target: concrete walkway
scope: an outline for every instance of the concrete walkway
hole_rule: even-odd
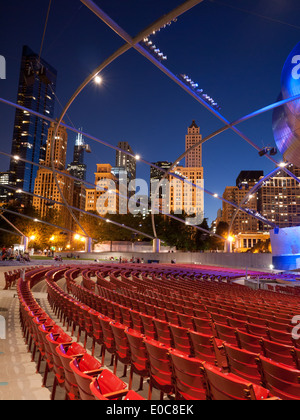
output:
[[[31,361],[32,355],[25,344],[21,328],[19,314],[19,303],[16,293],[16,288],[9,290],[3,290],[5,285],[4,272],[21,268],[21,266],[15,267],[0,267],[0,316],[4,317],[6,326],[6,339],[0,339],[0,400],[50,400],[54,376],[51,372],[48,374],[47,387],[42,387],[43,376],[46,362],[42,362],[40,373],[36,372],[38,353],[35,358],[35,361]],[[55,321],[59,326],[63,327],[58,318],[56,318],[47,300],[46,285],[45,280],[36,285],[32,292],[40,305]],[[129,367],[127,377],[122,378],[124,367],[122,363],[118,363],[117,376],[122,377],[121,379],[128,384],[129,376]],[[55,400],[65,400],[65,393],[63,388],[57,387]],[[138,390],[140,378],[134,374],[133,388],[136,392]],[[147,399],[148,391],[148,384],[145,380],[143,391],[139,392],[143,397]],[[111,355],[107,353],[104,366],[112,371],[110,364],[111,360]],[[153,390],[152,400],[159,400],[159,391]],[[87,344],[88,354],[92,346],[92,341],[89,337]],[[96,345],[95,354],[96,359],[100,354],[100,346]],[[58,284],[63,288],[65,287],[65,281],[63,278]],[[83,345],[84,334],[82,334],[79,342]],[[75,331],[73,341],[77,341],[77,331]]]

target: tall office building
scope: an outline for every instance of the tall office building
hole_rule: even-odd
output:
[[[128,182],[129,182],[136,179],[136,160],[134,156],[130,156],[127,154],[121,151],[116,151],[116,167],[125,169],[128,175]],[[118,148],[123,150],[133,155],[133,151],[131,147],[128,142],[119,142],[118,144]]]
[[[193,167],[191,168],[202,167],[202,145],[199,145],[187,154],[186,158],[185,167],[188,168]],[[200,126],[199,128],[194,120],[193,121],[191,125],[188,129],[188,133],[187,133],[185,142],[186,146],[186,151],[197,143],[202,140],[202,136],[200,133]]]
[[[68,163],[67,170],[71,173],[69,174],[83,181],[87,180],[86,179],[86,172],[87,168],[85,163],[84,162],[84,154],[86,150],[87,145],[86,145],[84,140],[82,134],[78,133],[75,142],[74,150],[73,155],[73,162],[69,164]]]
[[[48,133],[48,137],[46,147],[46,156],[43,164],[46,168],[39,168],[35,181],[34,194],[52,200],[59,202],[63,202],[60,192],[55,181],[51,168],[51,152],[53,141],[55,141],[54,150],[54,168],[63,173],[57,173],[56,176],[61,190],[68,204],[72,206],[73,204],[74,186],[74,181],[64,174],[68,175],[68,173],[65,169],[67,148],[67,133],[65,128],[59,127],[57,134],[54,140],[55,124],[51,123]],[[34,197],[33,200],[33,206],[39,213],[41,218],[48,218],[46,217],[56,218],[58,223],[67,228],[72,229],[73,220],[67,208],[58,204],[53,203],[42,198]],[[55,212],[50,213],[53,209]]]
[[[86,200],[85,211],[92,211],[97,212],[102,216],[108,213],[111,214],[117,214],[119,210],[119,198],[118,183],[116,177],[112,173],[112,166],[109,164],[97,164],[97,170],[95,174],[95,182],[96,188],[86,188]]]
[[[226,187],[223,196],[225,200],[241,205],[245,197],[249,192],[250,189],[255,186],[260,179],[264,175],[263,171],[241,171],[236,181],[236,185]],[[254,233],[259,231],[259,225],[258,220],[243,212],[239,212],[234,221],[232,229],[232,234],[237,235],[243,233]],[[223,221],[230,225],[233,217],[237,209],[227,202],[223,202],[223,208],[222,215]],[[255,192],[244,206],[255,212],[258,212],[258,196]]]
[[[14,184],[11,179],[11,174],[8,170],[7,172],[0,172],[0,204],[5,204],[12,200],[14,196],[14,190],[7,187],[13,187],[14,189]]]
[[[163,177],[165,173],[165,171],[167,171],[171,168],[172,164],[171,162],[165,161],[159,161],[157,162],[153,162],[153,165],[157,166],[155,167],[151,167],[150,172],[150,179],[157,180],[159,180],[160,181]],[[160,168],[164,171],[161,171],[157,168]]]
[[[170,169],[173,163],[166,161],[159,161],[152,163],[157,167],[151,167],[150,171],[150,175],[151,195],[150,194],[152,204],[153,204],[152,208],[158,208],[158,210],[162,210],[163,200],[169,199],[168,194],[167,187],[169,176],[162,181],[161,181],[166,171]],[[159,189],[156,196],[158,202],[154,201],[155,199],[155,193],[157,189],[159,183]],[[165,171],[161,171],[157,168],[161,168]]]
[[[280,228],[300,226],[300,184],[293,178],[288,175],[281,169],[274,177],[266,181],[258,192],[259,210],[262,216],[276,224]],[[293,174],[300,179],[300,169],[292,164],[287,167]],[[260,222],[260,229],[264,231],[269,231],[270,227]]]
[[[33,193],[35,180],[38,171],[38,167],[29,163],[23,162],[17,158],[23,158],[38,164],[45,160],[47,136],[49,127],[49,122],[20,109],[16,109],[11,155],[15,156],[11,159],[10,166],[11,180],[17,188],[27,192]],[[41,58],[28,47],[24,46],[23,48],[18,90],[18,95],[17,102],[18,104],[48,117],[54,117],[55,96],[57,72],[54,68]],[[23,201],[25,196],[19,195],[15,196]]]
[[[170,212],[179,213],[181,211],[190,215],[196,213],[198,222],[195,224],[201,224],[204,217],[204,193],[203,189],[204,185],[204,173],[202,165],[202,145],[200,145],[187,154],[186,158],[185,167],[181,166],[177,166],[173,172],[187,180],[187,182],[183,182],[172,176],[169,177],[170,185]],[[194,121],[188,128],[188,132],[185,138],[185,143],[186,151],[197,143],[202,140],[202,136],[200,133],[200,129]],[[200,188],[193,187],[190,183],[197,185]]]
[[[68,164],[67,169],[71,176],[72,176],[78,179],[74,181],[73,207],[77,208],[80,210],[85,210],[86,198],[86,188],[85,184],[87,167],[84,161],[84,155],[85,151],[90,152],[89,146],[85,142],[81,133],[78,133],[76,137],[73,153],[73,159],[72,163]],[[74,213],[77,219],[81,219],[82,213],[78,211],[74,210]]]

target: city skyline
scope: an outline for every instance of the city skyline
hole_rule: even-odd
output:
[[[242,5],[248,13],[228,7],[218,2],[204,1],[154,37],[155,41],[168,57],[166,65],[176,74],[187,73],[203,87],[222,107],[221,113],[231,120],[275,101],[280,89],[280,76],[285,59],[298,40],[299,29],[294,18],[299,7],[295,1],[289,1],[287,5],[272,2],[272,12],[268,0],[259,5],[246,1]],[[128,141],[135,152],[149,161],[174,161],[184,150],[184,134],[193,119],[198,123],[204,136],[217,129],[220,123],[195,101],[136,53],[131,51],[103,72],[103,86],[89,85],[68,112],[67,124],[85,127],[85,131],[114,145],[121,141]],[[63,5],[54,5],[50,15],[43,48],[42,56],[58,70],[56,117],[60,110],[59,104],[65,104],[73,91],[91,71],[120,45],[120,40],[79,2],[66,1]],[[227,132],[203,146],[203,165],[205,169],[205,184],[208,189],[222,195],[226,185],[231,185],[240,169],[271,171],[275,166],[265,158],[260,158],[255,150],[234,134]],[[16,20],[20,22],[20,29],[13,35],[4,21],[1,29],[11,35],[1,54],[7,58],[7,80],[1,80],[1,96],[16,103],[17,76],[19,64],[21,45],[26,44],[38,51],[40,46],[36,40],[43,31],[43,24],[47,10],[37,10],[25,7],[20,2],[20,8],[14,11]],[[99,5],[132,35],[138,32],[164,13],[169,11],[183,1],[163,1],[158,4],[146,3],[150,8],[144,11],[137,1],[131,1],[125,5],[120,2],[97,1]],[[242,128],[258,146],[274,145],[271,123],[271,112],[245,124]],[[91,144],[93,153],[85,157],[88,168],[95,167],[96,163],[113,162],[114,152],[96,144]],[[1,104],[1,117],[5,139],[2,143],[4,151],[12,137],[12,110]],[[205,195],[206,216],[212,223],[222,203]],[[86,38],[76,45],[74,31],[81,21],[87,29]],[[137,177],[149,178],[149,168],[139,162]],[[68,157],[67,161],[71,163],[72,143],[74,134],[69,134]],[[65,41],[70,59],[66,60],[60,47]],[[58,18],[57,25],[65,19],[66,25],[57,33],[55,22]],[[211,21],[216,23],[213,34],[207,37]],[[12,15],[12,6],[5,4],[5,15]],[[267,54],[274,42],[280,46],[272,54]],[[1,159],[1,170],[7,170],[6,160]],[[93,171],[88,169],[87,179],[92,182]],[[242,33],[241,40],[236,40],[236,33]],[[23,19],[29,22],[25,32]],[[226,1],[227,6],[233,6],[233,1]]]

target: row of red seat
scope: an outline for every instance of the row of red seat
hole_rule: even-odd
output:
[[[133,391],[128,390],[125,383],[110,371],[99,364],[98,360],[93,357],[88,355],[85,349],[77,344],[72,342],[72,337],[69,335],[51,319],[47,313],[40,307],[32,295],[30,285],[36,284],[37,278],[42,279],[46,275],[59,279],[66,269],[62,269],[57,276],[54,270],[45,272],[45,268],[26,273],[25,280],[19,279],[17,286],[18,295],[20,303],[20,318],[26,344],[32,352],[32,360],[34,360],[37,350],[39,353],[37,368],[38,373],[43,359],[46,363],[43,381],[43,386],[46,386],[48,374],[51,370],[54,374],[54,379],[51,399],[55,399],[56,389],[58,384],[64,387],[66,391],[66,398],[71,399],[85,399],[85,394],[81,387],[82,378],[89,377],[91,383],[92,379],[97,380],[98,387],[92,389],[91,394],[89,399],[141,399],[141,397]],[[97,370],[93,369],[97,365]]]
[[[215,322],[214,325],[217,330],[216,336],[228,343],[232,342],[236,346],[243,346],[255,351],[257,353],[252,353],[257,360],[259,356],[264,361],[262,354],[266,354],[274,360],[277,360],[286,364],[297,368],[296,372],[300,373],[297,369],[299,369],[298,350],[290,345],[277,344],[277,343],[261,338],[263,330],[258,326],[249,325],[260,330],[254,331],[256,335],[249,334],[232,328],[228,328],[224,325]],[[163,332],[160,328],[159,335],[159,339],[163,341],[165,340],[165,336],[166,328]],[[167,324],[168,329],[174,330],[177,327]],[[171,338],[167,337],[166,347],[171,343]],[[287,366],[283,366],[284,371],[288,371]],[[294,386],[292,379],[290,386]],[[283,338],[288,337],[290,340],[290,334]],[[156,326],[159,324],[156,319]],[[146,334],[150,334],[148,330]],[[292,393],[289,397],[293,397]],[[294,354],[294,359],[291,355]],[[203,353],[201,356],[203,360]],[[183,332],[184,328],[180,331]],[[283,333],[280,338],[285,334]],[[294,390],[295,394],[298,393]],[[181,335],[181,341],[182,339],[182,333]],[[276,335],[274,338],[278,338]],[[173,332],[173,337],[175,336]],[[189,332],[190,336],[191,332]]]
[[[56,311],[64,312],[67,319],[71,316],[72,321],[76,323],[78,319],[90,316],[91,322],[86,322],[85,327],[93,325],[93,333],[98,343],[106,350],[116,356],[114,367],[116,373],[117,362],[121,361],[125,366],[131,365],[129,390],[132,384],[132,376],[134,372],[142,378],[149,377],[150,381],[148,398],[151,399],[153,387],[161,390],[161,399],[164,393],[171,394],[175,393],[177,399],[264,399],[270,397],[270,392],[258,385],[252,384],[233,374],[224,373],[221,369],[213,365],[215,359],[209,358],[212,363],[203,360],[203,357],[191,357],[187,354],[165,344],[115,321],[78,302],[73,306],[73,310],[69,312],[67,302],[72,300],[58,286],[48,282],[49,301]],[[212,345],[209,335],[208,337],[210,348]],[[74,315],[77,307],[78,316]],[[201,338],[207,338],[200,334]],[[204,355],[203,348],[201,355]],[[85,316],[81,311],[85,312]]]

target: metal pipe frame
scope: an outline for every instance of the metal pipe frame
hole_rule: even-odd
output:
[[[98,17],[112,29],[122,38],[128,43],[127,48],[133,47],[135,49],[149,60],[156,66],[191,95],[206,108],[222,121],[226,123],[226,127],[230,128],[245,140],[251,145],[258,150],[260,150],[258,146],[234,126],[229,123],[221,114],[199,97],[166,68],[147,51],[142,46],[135,42],[138,39],[133,39],[109,17],[91,0],[80,0],[84,4]],[[71,104],[82,90],[99,72],[103,70],[102,66],[99,66],[86,80],[77,90],[68,103],[59,119],[58,125],[59,125]],[[110,59],[114,60],[124,52],[119,50],[120,55],[117,54],[117,57],[111,56]],[[144,36],[152,32],[147,30],[144,32]],[[155,237],[157,237],[155,226],[155,224],[153,223]],[[267,221],[264,222],[267,223],[274,228],[274,225]],[[274,163],[278,164],[274,159],[268,156]],[[106,67],[107,63],[106,62],[102,64]],[[238,206],[236,204],[230,203],[236,207]],[[154,221],[154,213],[151,218]],[[211,195],[215,196],[212,192]],[[245,120],[244,116],[243,120]]]
[[[108,219],[99,215],[96,215],[87,211],[77,208],[73,206],[70,206],[71,209],[90,216],[101,220],[108,221],[113,224],[121,228],[126,229],[132,231],[137,234],[142,235],[149,238],[153,240],[155,239],[154,237],[130,227]],[[35,194],[30,192],[22,191],[22,193],[34,197],[59,205],[64,206],[64,203]],[[223,237],[207,230],[199,226],[191,226],[209,235],[217,237],[222,240],[226,240]],[[26,163],[30,163],[41,168],[50,169],[48,167],[20,158],[21,161],[25,161]],[[56,170],[56,173],[61,173],[61,174],[74,180],[80,181],[81,180],[68,174],[65,174],[60,171]],[[184,224],[187,222],[173,215],[167,215],[171,218]],[[9,185],[5,185],[5,189],[6,188],[16,192],[18,191],[18,188]],[[113,193],[120,197],[124,197],[117,192],[113,191]],[[87,182],[87,181],[81,181],[92,186],[95,187],[95,185]],[[13,156],[0,151],[0,154],[4,154],[8,156],[13,157]],[[159,209],[158,209],[161,213],[163,212]]]
[[[120,148],[113,146],[108,143],[101,140],[97,138],[65,124],[60,125],[76,133],[82,134],[83,136],[95,141],[112,149],[122,151]],[[55,120],[49,117],[45,117],[41,114],[40,114],[22,106],[13,103],[0,98],[0,102],[7,104],[14,107],[25,111],[48,121],[52,122],[56,122]],[[196,185],[175,173],[172,173],[172,176],[186,183],[195,188],[197,188],[203,191],[209,195],[215,197],[214,193],[197,185]],[[229,201],[218,195],[216,198],[233,206],[248,214],[249,213],[235,203]],[[150,166],[160,170],[166,173],[165,177],[169,172],[141,158],[140,161]],[[55,169],[43,166],[41,167],[50,169],[54,174],[58,173],[67,176],[72,177],[67,175],[62,172]],[[262,218],[252,214],[249,215],[256,217],[261,221],[268,224],[268,221],[262,219]],[[13,157],[12,155],[0,151],[0,155],[1,154],[8,156]],[[124,153],[130,156],[135,157],[131,153],[123,151]],[[41,165],[28,161],[26,162],[34,165],[41,166]],[[269,223],[272,228],[276,227],[273,223]],[[24,159],[20,158],[20,160],[25,161]],[[171,214],[166,216],[171,217]],[[75,179],[77,178],[71,177]]]
[[[83,83],[76,91],[71,98],[62,113],[57,124],[57,130],[60,125],[65,126],[62,121],[68,109],[79,94],[95,76],[116,59],[131,48],[134,48],[154,64],[169,77],[179,85],[219,119],[226,123],[225,127],[212,134],[205,139],[206,141],[230,128],[251,145],[258,150],[260,150],[258,146],[254,143],[240,131],[236,129],[235,125],[239,124],[247,120],[291,101],[299,99],[299,97],[292,98],[270,105],[244,117],[233,123],[229,123],[221,114],[216,111],[192,91],[141,46],[137,44],[145,37],[154,30],[160,28],[164,24],[178,16],[203,1],[191,0],[186,2],[139,34],[136,38],[133,39],[98,7],[91,0],[81,0],[87,7],[128,43],[122,47],[97,68]],[[243,212],[244,210],[235,204],[227,202]],[[267,155],[268,158],[278,165],[274,159]],[[281,168],[291,175],[294,177],[286,168]],[[205,190],[203,191],[214,196],[216,195]],[[275,226],[264,219],[264,223],[269,223],[273,227]],[[110,145],[108,145],[116,150],[121,150]],[[190,183],[194,187],[198,188],[200,187]],[[69,208],[68,203],[64,204]],[[219,196],[217,198],[223,200]],[[192,149],[189,149],[186,154]],[[72,130],[78,132],[79,130]],[[148,162],[142,160],[144,163]],[[155,231],[155,238],[157,236]],[[98,140],[99,142],[104,143]],[[62,193],[63,200],[64,198]]]

